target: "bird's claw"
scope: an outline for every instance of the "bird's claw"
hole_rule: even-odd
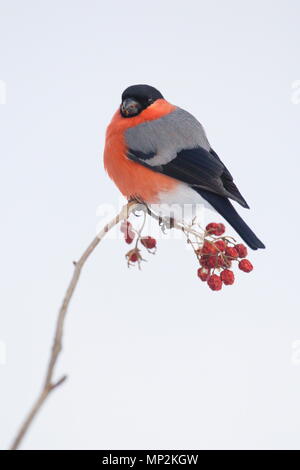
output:
[[[172,228],[174,228],[174,218],[172,217],[159,217],[159,218],[158,222],[161,229],[164,234],[166,233],[166,230],[168,230]]]
[[[134,208],[132,211],[132,213],[135,217],[139,217],[143,214],[138,213],[142,210],[139,208],[139,207],[138,208]]]
[[[140,217],[142,214],[139,212],[145,213],[146,208],[145,203],[140,200],[136,199],[131,200],[133,201],[139,204],[139,205],[132,210],[133,215],[136,217]]]

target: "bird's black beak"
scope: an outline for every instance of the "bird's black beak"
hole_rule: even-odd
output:
[[[120,108],[122,116],[125,117],[130,117],[135,116],[139,114],[142,108],[142,107],[139,102],[132,98],[126,98],[122,103]]]

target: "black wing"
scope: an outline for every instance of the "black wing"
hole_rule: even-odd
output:
[[[239,191],[233,180],[233,177],[215,152],[211,149],[208,151],[201,147],[190,149],[185,149],[178,152],[176,157],[168,163],[156,166],[151,165],[151,159],[154,157],[154,153],[146,154],[135,150],[129,149],[128,154],[128,158],[138,162],[143,165],[155,171],[162,173],[188,184],[193,187],[203,189],[219,195],[225,197],[231,198],[241,204],[244,208],[249,208],[247,203]]]

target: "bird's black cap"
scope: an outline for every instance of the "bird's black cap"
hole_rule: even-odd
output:
[[[129,87],[123,92],[122,97],[122,101],[126,99],[127,98],[134,98],[138,100],[139,101],[145,101],[150,100],[153,102],[157,100],[158,99],[163,99],[163,95],[155,88],[151,86],[143,84],[138,84],[140,85],[133,85]]]

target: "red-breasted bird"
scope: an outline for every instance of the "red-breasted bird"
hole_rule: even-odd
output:
[[[123,92],[121,106],[114,115],[107,129],[104,156],[104,164],[107,171],[123,195],[129,199],[136,198],[148,204],[174,205],[203,204],[221,214],[252,249],[266,248],[238,214],[229,199],[236,201],[245,208],[249,207],[233,180],[232,176],[210,145],[202,125],[190,113],[166,101],[160,92],[152,86],[144,85],[133,85]]]

